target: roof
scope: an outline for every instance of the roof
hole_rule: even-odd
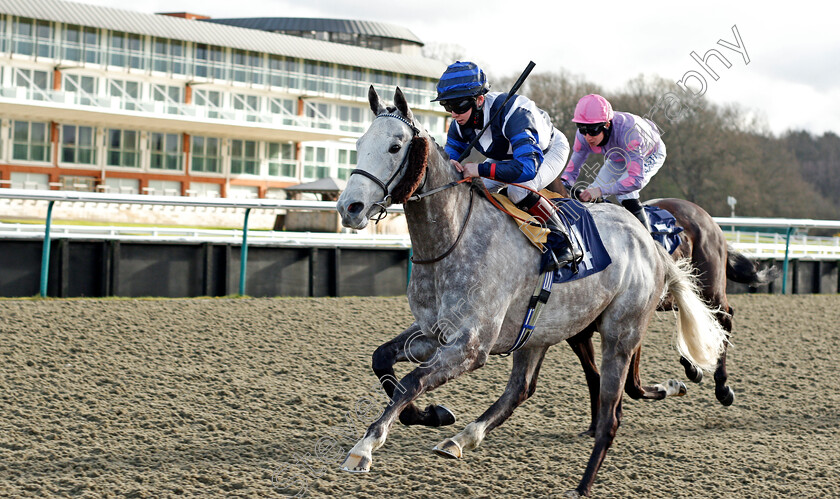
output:
[[[330,177],[326,177],[314,181],[283,188],[287,191],[312,192],[339,192],[344,190],[347,182],[343,180]]]
[[[321,31],[335,33],[346,33],[376,36],[407,41],[422,45],[424,44],[415,34],[408,29],[400,26],[384,23],[359,20],[335,19],[324,18],[276,17],[271,18],[262,17],[258,18],[212,18],[204,20],[208,22],[235,26],[266,31]]]
[[[138,34],[235,48],[310,60],[427,77],[436,79],[446,67],[443,63],[431,59],[294,36],[168,16],[142,13],[133,11],[58,0],[0,0],[0,13]]]

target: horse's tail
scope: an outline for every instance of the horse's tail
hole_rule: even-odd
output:
[[[731,246],[727,246],[727,256],[726,275],[727,279],[739,283],[745,284],[754,287],[773,281],[778,277],[780,273],[779,269],[774,266],[761,270],[760,271],[755,263],[744,255],[734,250]]]
[[[714,370],[727,340],[727,334],[716,319],[716,313],[722,312],[709,308],[700,297],[698,284],[688,259],[682,259],[675,262],[661,245],[656,244],[665,267],[666,293],[670,293],[678,310],[676,345],[680,354],[702,370]]]

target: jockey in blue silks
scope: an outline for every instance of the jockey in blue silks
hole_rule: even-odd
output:
[[[484,72],[474,63],[458,61],[450,65],[443,74],[437,86],[438,95],[433,101],[438,101],[452,116],[445,147],[451,162],[466,177],[483,177],[488,188],[501,189],[505,183],[518,183],[538,191],[547,186],[563,171],[569,152],[569,144],[564,134],[554,127],[548,114],[536,106],[534,102],[524,96],[516,95],[507,102],[501,112],[495,113],[508,97],[506,93],[490,92]],[[517,206],[560,235],[561,244],[554,252],[554,268],[579,260],[583,256],[578,245],[571,243],[567,229],[550,201],[529,190],[509,185],[507,195]],[[475,147],[487,160],[481,163],[460,163],[456,160],[489,121],[489,127],[480,138]]]

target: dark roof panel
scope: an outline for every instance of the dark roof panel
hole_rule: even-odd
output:
[[[323,31],[327,32],[369,35],[402,40],[423,45],[422,41],[409,29],[390,24],[369,21],[322,18],[269,18],[262,17],[258,18],[219,18],[205,19],[201,21],[267,31]]]

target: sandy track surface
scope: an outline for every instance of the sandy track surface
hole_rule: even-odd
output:
[[[534,397],[460,462],[438,458],[430,449],[480,414],[504,391],[511,360],[492,357],[488,365],[422,398],[419,404],[444,403],[459,416],[454,428],[394,427],[387,444],[374,454],[372,473],[352,476],[336,469],[344,454],[364,431],[363,419],[382,405],[369,364],[372,351],[412,322],[406,300],[402,298],[0,301],[0,401],[0,496],[156,497],[177,496],[279,497],[299,493],[308,497],[553,496],[575,487],[584,469],[593,440],[576,436],[588,425],[587,393],[581,371],[571,350],[562,345],[549,350]],[[840,392],[840,296],[734,295],[735,331],[729,357],[730,384],[736,392],[736,403],[727,409],[717,404],[710,375],[701,385],[689,384],[688,396],[656,402],[625,400],[623,424],[593,487],[594,497],[837,497],[840,472]],[[642,359],[643,382],[650,384],[674,377],[685,380],[672,344],[673,315],[663,313],[655,320],[645,342]]]

